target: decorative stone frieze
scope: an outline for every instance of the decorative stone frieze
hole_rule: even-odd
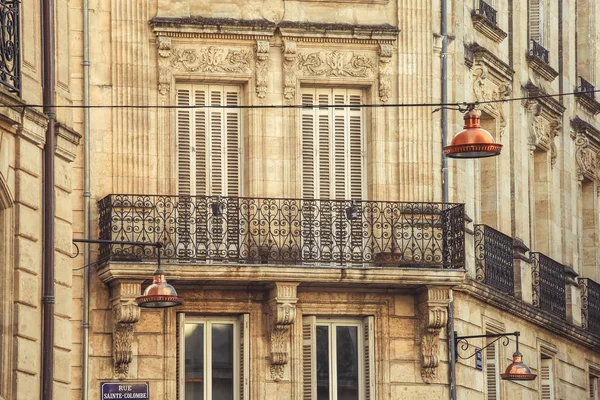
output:
[[[379,57],[379,96],[382,102],[388,102],[391,90],[391,66],[390,68],[393,52],[393,46],[390,44],[380,44],[378,53]]]
[[[113,352],[114,370],[115,378],[120,379],[124,379],[128,377],[129,373],[129,366],[133,358],[132,345],[134,326],[140,319],[140,309],[135,300],[141,292],[141,284],[137,282],[114,281],[111,285],[111,298],[113,313]]]
[[[347,52],[334,51],[332,52],[302,52],[298,54],[298,59],[297,66],[300,74],[312,77],[318,76],[335,77],[350,77],[369,78],[375,76],[375,61],[367,54],[359,54]]]
[[[544,151],[549,151],[551,155],[551,165],[554,166],[557,158],[557,150],[554,138],[559,135],[562,129],[562,116],[566,108],[552,97],[541,97],[541,98],[526,101],[524,105],[528,111],[529,121],[529,147],[532,152],[537,149]],[[539,87],[529,83],[525,88],[529,97],[542,96],[548,94]]]
[[[190,48],[178,47],[173,50],[171,57],[171,65],[174,70],[182,70],[186,72],[219,73],[249,73],[251,70],[251,57],[250,52],[244,49],[236,48],[223,48],[214,46],[210,46],[205,48]]]
[[[268,40],[257,40],[255,45],[256,61],[255,78],[256,76],[256,93],[258,98],[265,98],[267,89],[268,60],[270,46]]]
[[[432,383],[436,376],[437,368],[439,364],[439,335],[442,329],[446,326],[448,318],[449,290],[445,288],[425,286],[418,295],[418,313],[420,319],[421,335],[421,375],[424,382],[428,383]]]
[[[297,57],[297,45],[295,41],[285,40],[282,47],[283,57],[283,87],[285,99],[290,100],[294,99],[296,94],[297,75],[295,66]]]
[[[271,331],[270,336],[270,359],[271,363],[270,370],[272,379],[277,382],[284,378],[285,368],[289,361],[290,357],[290,328],[296,320],[297,287],[299,283],[282,282],[277,282],[272,285],[269,293],[268,304],[271,317],[270,320]]]

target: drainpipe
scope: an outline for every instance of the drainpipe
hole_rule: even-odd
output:
[[[90,187],[90,111],[89,107],[90,103],[89,87],[90,85],[89,28],[89,0],[83,0],[83,73],[84,135],[84,191],[83,195],[84,203],[84,237],[87,241],[91,239],[91,217],[90,200],[91,196]],[[81,378],[82,396],[82,400],[88,400],[89,390],[89,331],[90,325],[89,320],[90,300],[89,296],[90,290],[91,268],[84,268],[83,300],[82,327],[82,374]],[[84,266],[90,265],[91,261],[90,244],[86,241],[84,244]]]
[[[55,79],[54,40],[55,36],[54,25],[54,5],[53,0],[42,0],[42,48],[43,70],[43,111],[48,119],[48,124],[44,149],[43,188],[43,256],[42,274],[43,278],[42,297],[42,343],[41,400],[53,400],[54,323],[54,257],[55,239],[54,235],[55,193],[54,182],[55,130],[56,117],[54,103]]]
[[[453,292],[454,291],[450,290],[450,302],[448,308],[447,336],[448,344],[449,373],[450,395],[450,400],[456,400],[456,361],[455,336],[456,335],[454,323],[454,309]]]
[[[441,0],[441,12],[440,33],[442,37],[441,62],[441,104],[447,104],[448,96],[448,44],[447,21],[448,16],[447,5],[447,0]],[[448,110],[442,106],[441,113],[441,125],[442,145],[442,202],[449,202],[448,191],[448,160],[443,152],[443,148],[448,145]]]

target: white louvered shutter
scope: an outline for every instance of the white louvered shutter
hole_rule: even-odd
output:
[[[249,319],[249,314],[242,314],[239,319],[239,325],[240,339],[239,348],[240,346],[239,355],[239,364],[240,382],[239,384],[240,400],[249,400],[249,388],[250,346]]]
[[[302,333],[303,347],[302,351],[303,363],[303,400],[316,400],[316,316],[308,316],[302,318]]]
[[[363,342],[364,348],[364,371],[365,393],[364,400],[376,400],[375,385],[376,380],[375,377],[375,361],[374,324],[374,316],[368,316],[363,319],[363,332],[364,338]]]
[[[595,376],[591,375],[589,377],[589,386],[590,400],[600,400],[600,397],[598,393],[599,388],[598,386],[599,378]]]
[[[541,363],[541,380],[540,378],[542,396],[541,397],[542,400],[554,400],[553,376],[552,375],[552,358],[542,358]]]
[[[184,399],[185,387],[185,352],[184,348],[185,334],[184,324],[185,324],[185,313],[176,313],[176,349],[177,365],[176,369],[177,389],[177,399]]]
[[[241,102],[241,92],[239,86],[202,85],[182,84],[177,87],[177,105],[197,107],[177,110],[178,176],[178,194],[236,196],[240,195],[241,169],[240,147],[241,143],[241,113],[239,108],[227,108],[223,106],[239,106]]]
[[[530,39],[534,40],[539,43],[543,45],[543,12],[544,14],[543,5],[543,0],[529,0],[529,17]]]
[[[497,400],[500,398],[499,391],[499,384],[497,367],[498,363],[497,351],[497,347],[496,343],[491,345],[485,349],[486,375],[487,396],[486,399],[489,400]]]
[[[360,105],[362,101],[362,94],[361,90],[339,89],[319,89],[309,88],[302,91],[302,105],[309,105],[317,104],[326,105],[339,105],[340,107],[307,108],[302,110],[302,180],[303,184],[302,197],[307,198],[336,199],[363,199],[364,177],[363,137],[364,131],[363,110],[359,107],[345,107],[345,105]]]
[[[193,120],[192,115],[192,110],[189,108],[178,108],[176,116],[177,138],[177,156],[178,178],[178,193],[181,195],[188,195],[192,193],[192,177],[191,175],[193,167],[192,152],[192,143],[191,136]],[[192,85],[180,85],[177,89],[177,100],[176,102],[178,106],[192,106]]]

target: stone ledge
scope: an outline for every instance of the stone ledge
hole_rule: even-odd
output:
[[[354,268],[302,266],[246,265],[220,265],[216,264],[190,265],[178,265],[162,265],[167,272],[167,280],[185,284],[197,282],[224,282],[237,283],[298,282],[304,285],[324,284],[345,286],[354,284],[393,287],[404,287],[428,285],[445,286],[456,286],[462,283],[465,277],[465,269],[417,268]],[[156,266],[155,263],[108,262],[101,265],[98,269],[98,274],[105,284],[115,280],[144,280],[150,278]]]
[[[586,110],[595,115],[599,113],[600,113],[600,102],[592,98],[591,98],[585,94],[576,94],[576,98],[578,103]]]
[[[491,22],[485,17],[474,12],[471,17],[473,24],[474,29],[480,32],[492,40],[498,43],[502,42],[507,36],[507,33],[505,32],[499,27]]]
[[[533,69],[532,70],[543,78],[550,82],[551,82],[558,76],[558,72],[554,69],[548,64],[540,58],[528,54],[526,58],[529,66]]]
[[[454,290],[470,295],[489,304],[498,308],[503,311],[508,312],[531,323],[585,346],[593,349],[600,352],[600,336],[591,333],[579,327],[572,325],[566,321],[550,315],[532,305],[512,297],[508,297],[506,294],[484,284],[471,280],[469,280]]]

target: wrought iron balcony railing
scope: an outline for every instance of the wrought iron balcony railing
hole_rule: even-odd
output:
[[[543,61],[544,63],[549,64],[549,50],[548,50],[541,45],[541,44],[534,40],[530,40],[531,43],[529,51],[531,56],[535,57]]]
[[[588,97],[590,99],[595,100],[595,86],[580,76],[579,78],[580,82],[580,84],[576,91],[580,93],[580,95]]]
[[[483,0],[479,0],[479,6],[477,12],[478,14],[494,25],[497,25],[497,10],[495,9],[489,4]]]
[[[460,268],[464,266],[464,206],[460,204],[388,202],[382,201],[355,201],[226,197],[139,195],[110,195],[99,202],[100,224],[100,239],[159,242],[164,244],[161,254],[164,259],[174,262],[258,264],[264,263],[283,264],[305,264],[401,266]],[[143,250],[126,246],[102,246],[99,254],[103,260],[136,260],[154,258],[156,249],[149,247]]]
[[[533,305],[562,319],[566,319],[566,292],[565,285],[566,281],[565,276],[564,266],[541,253],[531,252],[532,267]]]
[[[0,0],[0,28],[1,32],[0,45],[0,84],[4,85],[8,90],[20,94],[21,87],[20,74],[20,0]]]
[[[476,279],[509,295],[514,296],[513,244],[512,238],[486,225],[475,225],[475,247],[476,269]]]
[[[582,307],[582,327],[590,331],[600,335],[600,284],[588,278],[579,278],[579,285],[581,293]]]

